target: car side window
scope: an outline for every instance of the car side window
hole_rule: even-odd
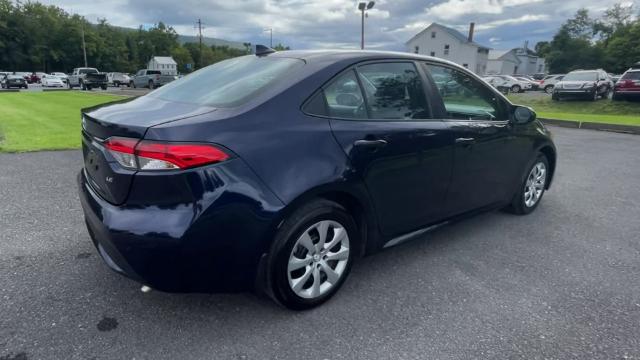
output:
[[[465,120],[507,120],[508,118],[498,97],[487,85],[477,80],[471,76],[461,71],[448,67],[430,64],[425,64],[430,73],[441,96],[446,110],[446,118],[450,119]]]
[[[335,118],[352,119],[366,119],[367,115],[362,92],[354,71],[350,70],[340,75],[322,90],[326,101],[327,109],[327,116]]]
[[[405,62],[386,62],[359,66],[357,70],[367,102],[366,102],[369,118],[373,120],[397,120],[426,119],[430,118],[428,110],[427,102],[421,77],[413,63]]]

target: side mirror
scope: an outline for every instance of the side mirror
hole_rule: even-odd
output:
[[[536,120],[537,116],[535,112],[531,108],[523,106],[516,106],[513,113],[513,122],[516,124],[524,124],[532,122]]]

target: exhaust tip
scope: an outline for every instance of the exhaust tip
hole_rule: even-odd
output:
[[[141,290],[142,293],[147,293],[151,292],[152,288],[148,287],[150,286],[143,285],[140,290]]]

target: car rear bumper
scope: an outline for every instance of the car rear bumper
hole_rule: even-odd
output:
[[[158,290],[170,292],[230,292],[250,289],[254,285],[260,257],[266,250],[275,229],[274,220],[281,208],[281,203],[268,191],[254,187],[251,191],[241,190],[256,184],[254,178],[242,183],[233,182],[235,176],[254,176],[240,172],[249,171],[241,160],[223,168],[217,168],[193,171],[185,176],[196,198],[192,203],[152,205],[114,205],[101,198],[91,187],[83,169],[78,176],[79,193],[87,227],[93,243],[106,264],[113,270],[133,280]],[[132,192],[145,193],[153,192],[152,181],[159,181],[157,176],[132,184]],[[172,188],[157,189],[165,193]]]

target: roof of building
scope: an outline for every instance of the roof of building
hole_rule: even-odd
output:
[[[489,50],[490,48],[477,43],[473,41],[469,41],[467,36],[466,36],[457,30],[437,23],[433,23],[415,35],[405,43],[407,44],[424,33],[430,29],[435,26],[440,28],[445,31],[458,40],[463,43],[466,44]]]
[[[155,60],[156,63],[161,64],[170,64],[177,65],[177,64],[173,58],[171,57],[156,56],[151,60]]]

